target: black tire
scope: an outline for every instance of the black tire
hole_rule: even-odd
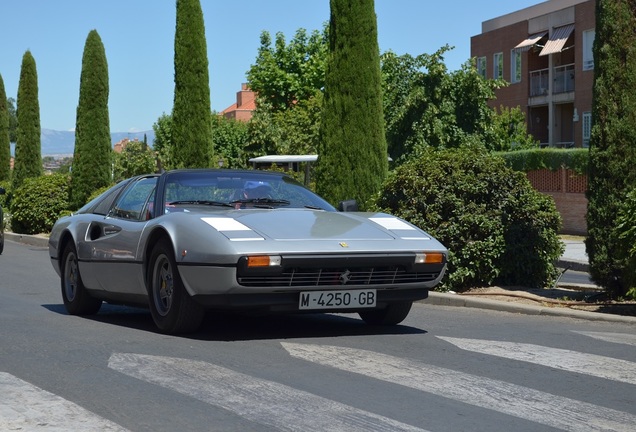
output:
[[[359,311],[359,315],[364,322],[371,325],[396,325],[402,322],[408,315],[412,306],[412,302],[397,302],[395,303],[391,303],[386,307],[382,309],[376,309],[363,311]]]
[[[73,243],[69,242],[65,247],[62,255],[61,268],[61,291],[64,304],[67,311],[70,315],[92,315],[97,313],[101,307],[102,301],[91,297],[84,285],[80,273],[76,249]]]
[[[164,239],[159,241],[151,252],[148,268],[147,285],[149,297],[149,306],[154,322],[160,331],[168,334],[187,333],[196,331],[201,325],[204,315],[204,308],[194,301],[187,292],[180,277],[170,242]]]

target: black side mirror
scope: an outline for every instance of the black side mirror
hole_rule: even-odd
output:
[[[357,212],[358,210],[358,205],[356,201],[357,200],[351,199],[353,200],[349,200],[341,201],[338,206],[338,210],[341,212]]]

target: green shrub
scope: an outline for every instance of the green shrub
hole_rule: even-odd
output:
[[[10,205],[12,194],[12,184],[10,180],[3,180],[5,181],[0,181],[0,187],[4,188],[5,190],[5,194],[1,195],[0,196],[0,206],[4,208],[4,209],[8,209]]]
[[[48,233],[62,212],[68,209],[69,176],[64,174],[53,174],[49,175],[25,179],[21,186],[15,190],[11,205],[11,227],[14,232],[24,234]]]
[[[623,270],[626,292],[626,297],[630,299],[636,299],[636,189],[632,189],[627,195],[621,205],[617,218],[617,231],[620,242],[620,246],[618,251],[621,255],[626,257],[626,264]]]
[[[449,250],[449,264],[442,288],[460,291],[473,287],[496,284],[541,287],[551,286],[558,273],[554,265],[564,248],[557,234],[561,224],[561,219],[552,199],[534,190],[524,174],[508,168],[502,159],[483,150],[431,150],[399,167],[386,181],[376,201],[376,208],[403,218],[424,229],[443,243]]]
[[[587,148],[560,149],[548,148],[542,149],[537,148],[533,149],[527,149],[510,152],[497,152],[496,154],[502,157],[510,167],[517,171],[525,172],[542,169],[557,170],[563,167],[573,170],[578,174],[587,174],[589,151]]]

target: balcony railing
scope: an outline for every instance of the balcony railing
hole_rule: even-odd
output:
[[[563,66],[555,67],[553,73],[553,79],[552,94],[556,94],[570,92],[574,91],[575,75],[575,64],[569,64]],[[549,91],[549,68],[530,71],[530,97],[543,96],[547,95]]]
[[[553,94],[563,93],[570,92],[574,91],[575,75],[575,64],[569,64],[564,66],[554,67],[554,78]]]
[[[549,87],[549,69],[545,69],[537,70],[530,72],[530,95],[531,97],[547,95]]]

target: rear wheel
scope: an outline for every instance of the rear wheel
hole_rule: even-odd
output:
[[[90,296],[83,283],[80,273],[76,249],[73,243],[69,242],[65,248],[62,256],[61,289],[63,301],[67,312],[72,315],[91,315],[97,313],[101,307],[102,301],[96,299]]]
[[[403,321],[407,316],[412,306],[412,302],[397,302],[388,304],[386,308],[363,311],[359,312],[359,316],[368,324],[375,325],[396,325]]]
[[[150,310],[154,321],[161,332],[171,334],[192,332],[197,330],[200,326],[204,316],[204,309],[190,297],[185,288],[179,274],[171,245],[166,239],[159,241],[152,251],[148,268],[149,273],[147,278]]]

